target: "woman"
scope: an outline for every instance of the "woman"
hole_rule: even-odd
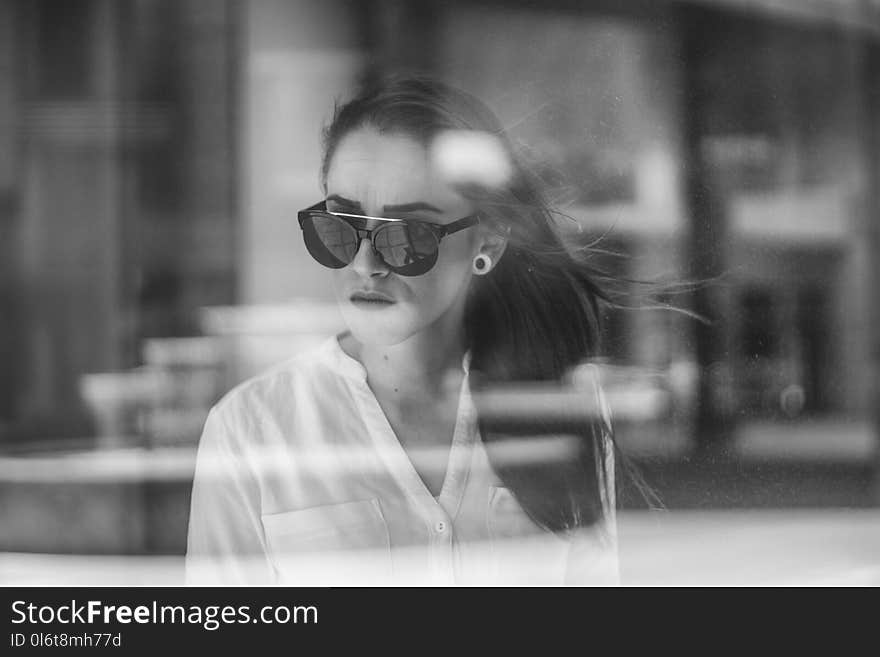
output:
[[[321,181],[325,199],[298,214],[305,243],[313,258],[330,269],[347,331],[236,388],[211,410],[200,444],[188,537],[187,578],[188,582],[321,584],[332,583],[617,583],[611,432],[607,412],[567,426],[530,417],[526,426],[475,411],[471,379],[485,385],[559,381],[596,352],[601,294],[587,254],[565,248],[535,177],[520,163],[495,116],[476,98],[433,80],[410,78],[383,80],[338,109],[325,133]],[[584,408],[604,409],[597,386],[582,392]]]

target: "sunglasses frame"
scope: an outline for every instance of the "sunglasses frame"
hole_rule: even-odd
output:
[[[375,255],[392,271],[400,275],[409,276],[422,275],[431,269],[436,262],[440,244],[444,237],[479,223],[480,219],[480,213],[475,213],[454,221],[448,224],[439,224],[422,220],[412,219],[377,217],[332,211],[326,210],[326,200],[322,200],[314,205],[298,211],[298,222],[301,230],[305,231],[304,222],[313,215],[330,215],[341,219],[356,231],[358,248],[364,239],[369,239]],[[396,223],[412,224],[416,223],[429,229],[436,239],[437,248],[431,257],[422,259],[401,267],[397,267],[387,263],[376,247],[375,238],[375,233],[387,226]],[[431,261],[427,268],[417,273],[406,273],[402,271],[416,263],[425,261]],[[310,253],[319,263],[330,268],[335,268],[319,260],[309,249]],[[340,268],[347,266],[349,262],[343,264]]]

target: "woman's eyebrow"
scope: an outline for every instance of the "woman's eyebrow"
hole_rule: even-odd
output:
[[[418,201],[404,204],[384,205],[383,212],[409,212],[422,210],[442,214],[442,210],[432,205],[422,201]],[[359,202],[343,197],[337,194],[332,194],[326,197],[326,201],[334,201],[344,206],[358,209],[363,208]]]
[[[414,202],[410,203],[395,205],[384,205],[384,211],[389,212],[408,212],[422,210],[433,212],[439,214],[443,212],[442,210],[425,202]]]

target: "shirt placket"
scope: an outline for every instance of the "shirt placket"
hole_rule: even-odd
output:
[[[467,369],[465,372],[458,403],[458,410],[445,478],[437,504],[446,517],[435,521],[434,532],[437,538],[435,553],[431,561],[437,564],[437,576],[446,583],[455,583],[456,576],[455,555],[456,542],[454,532],[454,521],[459,512],[468,478],[475,433],[475,418],[469,392]]]
[[[396,481],[405,492],[423,520],[429,538],[428,542],[431,583],[439,585],[451,585],[455,583],[454,536],[453,521],[461,504],[469,470],[474,433],[474,413],[468,385],[468,359],[466,355],[464,362],[464,376],[460,392],[455,427],[445,475],[440,495],[435,499],[419,475],[396,436],[378,402],[364,379],[360,382],[358,399],[370,431],[379,448],[380,456]]]

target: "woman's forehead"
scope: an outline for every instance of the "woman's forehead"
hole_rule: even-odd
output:
[[[358,202],[365,213],[379,213],[385,205],[409,203],[421,201],[451,212],[460,211],[467,207],[467,201],[435,173],[426,148],[413,138],[402,134],[383,134],[374,129],[365,128],[351,132],[341,140],[332,157],[327,176],[327,192]]]

